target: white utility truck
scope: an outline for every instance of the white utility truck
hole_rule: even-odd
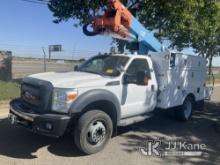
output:
[[[104,15],[96,17],[91,23],[94,31],[89,31],[86,24],[83,28],[83,32],[88,36],[101,35],[108,35],[135,43],[138,47],[138,55],[126,55],[122,54],[97,56],[90,59],[75,68],[75,72],[59,73],[51,72],[32,75],[23,79],[21,86],[21,97],[10,102],[10,111],[9,118],[12,123],[17,123],[35,132],[46,135],[58,137],[62,136],[67,129],[73,133],[75,142],[78,148],[88,155],[102,150],[109,140],[117,131],[117,126],[124,126],[145,120],[151,116],[156,108],[165,109],[175,108],[175,115],[178,120],[185,121],[189,120],[194,109],[202,108],[205,99],[209,97],[209,88],[206,87],[206,60],[201,57],[168,52],[160,52],[161,44],[154,36],[153,33],[146,29],[144,27],[119,0],[108,0],[108,6]]]
[[[145,120],[151,116],[156,108],[165,109],[175,108],[175,115],[178,120],[185,121],[189,120],[194,109],[199,108],[201,109],[205,99],[209,97],[209,90],[206,86],[206,60],[202,57],[166,52],[152,53],[148,55],[127,55],[123,54],[95,56],[75,68],[75,71],[63,73],[51,72],[32,75],[23,79],[21,86],[21,97],[11,101],[9,118],[12,123],[17,123],[37,133],[52,136],[59,137],[63,135],[66,130],[73,132],[75,142],[79,149],[88,154],[95,153],[103,149],[109,140],[116,131],[118,126],[124,126]]]

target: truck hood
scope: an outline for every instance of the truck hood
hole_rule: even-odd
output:
[[[106,84],[109,80],[109,78],[99,75],[90,73],[80,72],[48,72],[46,73],[41,73],[28,76],[28,77],[38,79],[47,81],[51,82],[54,87],[63,88],[70,88],[95,86],[96,85],[101,86]]]

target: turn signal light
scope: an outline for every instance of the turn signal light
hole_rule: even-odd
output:
[[[67,95],[67,101],[74,101],[77,97],[78,96],[77,92],[69,92]]]

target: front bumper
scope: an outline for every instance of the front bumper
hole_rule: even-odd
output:
[[[63,135],[70,121],[70,116],[61,114],[39,114],[35,113],[30,110],[26,110],[22,105],[22,101],[19,99],[15,99],[10,102],[10,110],[9,115],[8,117],[12,124],[17,124],[21,125],[31,131],[40,134],[46,135],[48,136],[59,137]]]

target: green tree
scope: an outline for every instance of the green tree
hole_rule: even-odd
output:
[[[147,29],[155,31],[155,36],[161,41],[165,38],[171,41],[170,47],[180,50],[191,46],[199,55],[212,59],[212,57],[220,53],[220,0],[169,0],[171,1],[163,0],[121,0],[125,5],[129,6],[130,11],[138,18]],[[90,22],[92,17],[102,14],[106,8],[107,0],[50,0],[49,5],[49,9],[52,11],[55,18],[54,22],[57,23],[71,19],[75,20],[75,26],[82,25]],[[120,51],[127,43],[121,40],[118,45]],[[131,46],[127,45],[128,49]]]

